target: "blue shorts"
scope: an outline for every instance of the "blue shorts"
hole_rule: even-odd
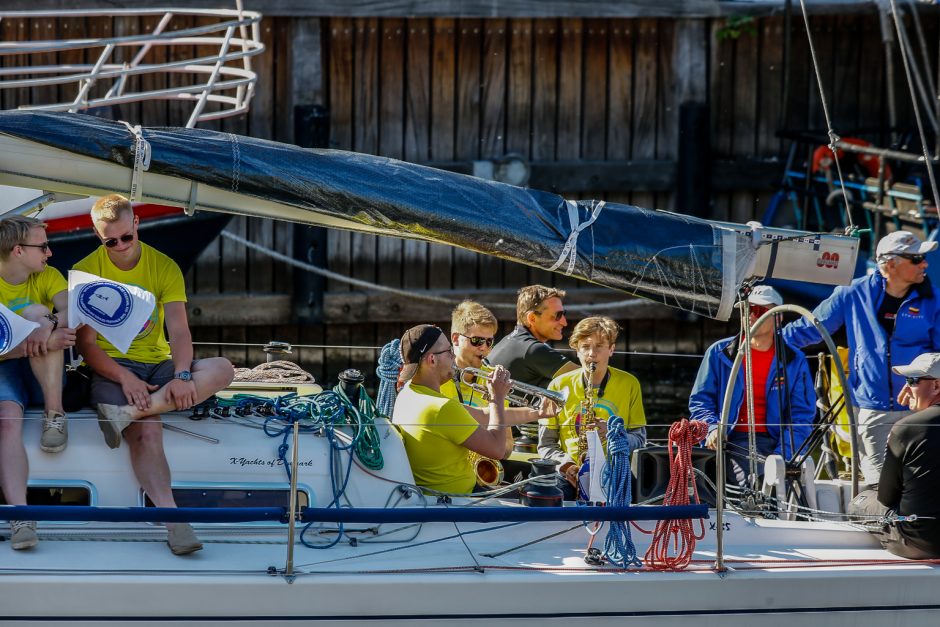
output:
[[[44,401],[42,391],[31,369],[28,358],[19,358],[0,361],[0,401],[11,401],[20,405],[24,410],[31,405],[42,405]]]

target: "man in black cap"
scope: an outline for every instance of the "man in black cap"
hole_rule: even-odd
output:
[[[888,439],[883,468],[877,490],[865,490],[854,499],[849,508],[849,514],[871,519],[895,514],[901,517],[917,516],[915,520],[902,520],[887,524],[878,533],[885,549],[896,555],[911,559],[940,559],[940,503],[936,497],[936,487],[940,478],[940,412],[940,353],[925,353],[914,359],[909,365],[893,367],[894,372],[905,378],[905,384],[897,398],[898,405],[907,405],[914,413],[900,420],[892,427]]]
[[[490,400],[487,413],[480,416],[487,419],[485,424],[475,418],[456,400],[445,397],[440,391],[441,384],[452,379],[455,358],[452,345],[446,334],[437,327],[425,324],[408,329],[401,339],[400,350],[404,366],[398,380],[406,382],[396,399],[391,421],[399,427],[417,485],[434,491],[456,494],[470,494],[477,482],[468,455],[470,450],[489,458],[502,459],[510,453],[509,423],[505,415],[504,400],[510,386],[508,371],[501,367],[496,368],[488,382]]]

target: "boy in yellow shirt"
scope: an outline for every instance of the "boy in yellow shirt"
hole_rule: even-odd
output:
[[[623,418],[631,450],[642,447],[646,440],[646,421],[639,381],[633,375],[608,365],[615,348],[618,331],[618,325],[609,317],[589,317],[576,324],[568,344],[577,351],[582,368],[557,376],[549,385],[549,389],[555,391],[567,390],[569,396],[559,416],[540,420],[538,451],[542,457],[559,461],[558,472],[565,481],[558,481],[567,501],[576,497],[581,456],[579,440],[583,426],[581,411],[587,385],[592,386],[595,400],[594,409],[597,429],[602,436],[606,433],[607,420],[614,414]],[[593,378],[589,383],[586,375],[592,362],[595,367]]]
[[[170,472],[163,447],[160,414],[172,410],[186,410],[227,386],[235,374],[228,359],[219,357],[193,361],[193,347],[185,310],[186,294],[181,271],[175,261],[138,240],[138,220],[129,201],[117,194],[100,198],[91,210],[92,224],[103,245],[75,265],[74,269],[119,282],[138,286],[154,294],[157,302],[151,318],[133,341],[127,353],[123,354],[90,327],[85,326],[77,333],[77,344],[86,362],[94,371],[91,386],[91,402],[98,407],[99,424],[109,448],[119,448],[123,437],[129,445],[132,464],[139,483],[157,507],[177,507],[171,489]],[[168,543],[174,555],[190,553],[203,548],[188,523],[168,524]]]
[[[32,403],[44,403],[40,446],[43,451],[53,453],[62,451],[67,445],[67,420],[62,407],[62,387],[64,372],[64,350],[75,343],[75,331],[68,327],[67,313],[68,305],[67,282],[59,271],[47,264],[52,255],[43,222],[19,215],[0,220],[0,302],[15,313],[40,325],[25,340],[0,357],[0,485],[7,504],[26,505],[28,461],[22,438],[22,431],[25,407]],[[11,544],[14,549],[26,549],[38,544],[34,521],[11,521]]]

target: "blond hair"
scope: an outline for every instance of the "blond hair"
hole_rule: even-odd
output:
[[[577,349],[580,342],[594,335],[598,335],[606,339],[611,346],[614,346],[619,333],[619,327],[613,319],[603,316],[585,318],[577,323],[569,339],[569,346],[574,349]]]
[[[536,312],[543,303],[549,299],[556,297],[560,299],[564,299],[566,294],[564,290],[554,288],[536,284],[536,285],[525,286],[518,291],[517,304],[517,322],[522,325],[526,325],[526,316],[529,311]]]
[[[118,194],[112,194],[102,197],[97,200],[91,210],[91,217],[93,222],[102,221],[108,223],[112,223],[119,220],[128,213],[133,214],[133,207],[128,199]]]
[[[496,318],[490,310],[475,301],[469,300],[464,300],[452,311],[451,333],[467,333],[472,326],[480,326],[490,328],[495,332],[498,327],[498,323]]]
[[[0,220],[0,261],[7,261],[14,247],[25,243],[28,237],[30,230],[34,228],[46,228],[45,223],[38,219],[30,217],[16,215]]]

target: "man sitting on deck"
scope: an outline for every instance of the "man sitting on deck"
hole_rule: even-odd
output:
[[[128,442],[132,464],[139,483],[157,507],[176,507],[171,487],[170,472],[163,446],[160,413],[188,409],[230,384],[234,374],[232,363],[221,357],[193,361],[193,347],[185,310],[186,295],[182,274],[175,261],[138,240],[138,220],[129,201],[118,194],[98,199],[91,211],[93,226],[103,245],[75,265],[75,269],[123,283],[136,285],[154,294],[157,304],[150,319],[134,340],[127,354],[122,354],[87,325],[77,333],[77,344],[86,362],[94,371],[91,386],[91,401],[98,407],[99,425],[110,448],[119,448],[123,436]],[[188,523],[168,524],[168,544],[173,553],[180,555],[199,550],[202,546]],[[164,321],[169,337],[169,343],[164,332]]]
[[[904,516],[917,515],[917,519],[886,524],[878,534],[884,548],[895,555],[911,559],[940,559],[940,506],[936,497],[936,489],[940,476],[940,353],[926,353],[916,357],[909,365],[893,367],[893,371],[907,381],[897,396],[898,405],[909,407],[914,413],[899,420],[890,430],[877,490],[864,490],[850,503],[849,514],[863,517],[868,520],[893,514]]]
[[[437,327],[424,324],[408,329],[401,339],[400,347],[403,364],[400,380],[406,381],[395,402],[392,421],[399,428],[417,485],[434,491],[455,494],[470,494],[477,482],[468,455],[471,450],[487,458],[502,459],[511,449],[508,424],[504,408],[504,400],[509,388],[509,372],[503,368],[497,367],[488,382],[490,398],[486,424],[482,424],[456,400],[448,398],[441,393],[441,384],[451,380],[454,364],[453,348],[445,333]]]
[[[0,488],[8,505],[26,505],[28,460],[22,437],[22,432],[25,407],[32,402],[44,404],[40,448],[45,452],[56,453],[65,449],[67,442],[67,421],[62,404],[62,388],[64,372],[64,350],[75,343],[75,331],[69,328],[67,319],[68,285],[61,273],[46,262],[52,256],[43,222],[33,218],[14,216],[0,221],[0,303],[21,316],[40,325],[25,340],[0,357]],[[11,544],[13,549],[26,549],[37,545],[36,523],[31,521],[11,521]]]

